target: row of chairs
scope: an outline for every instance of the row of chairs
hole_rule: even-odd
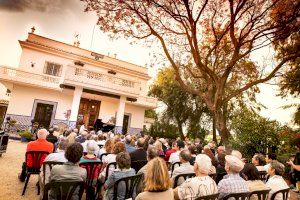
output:
[[[48,194],[50,189],[54,190],[57,195],[57,200],[67,200],[71,199],[77,187],[79,187],[79,191],[78,195],[80,200],[82,196],[84,189],[84,182],[51,182],[46,185],[44,195],[42,200],[48,200]],[[118,180],[114,186],[114,195],[113,200],[121,199],[117,196],[118,192],[118,186],[122,183],[125,188],[125,192],[123,195],[124,199],[130,198],[135,199],[136,195],[136,189],[142,180],[142,175],[136,175],[134,176],[128,177]],[[227,200],[231,199],[238,200],[249,200],[252,196],[256,195],[259,200],[267,200],[270,190],[261,190],[263,191],[258,191],[243,193],[236,193],[230,194],[224,197],[223,200]],[[288,198],[289,189],[285,189],[276,192],[272,195],[270,199],[274,200],[277,195],[281,193],[283,195],[281,200],[287,200]],[[217,200],[219,196],[219,193],[211,195],[203,196],[196,199],[197,200]]]
[[[267,200],[270,190],[260,190],[262,191],[257,191],[242,193],[235,193],[226,195],[222,200],[244,200],[249,200],[252,196],[256,195],[258,200]],[[289,188],[281,190],[280,190],[272,194],[270,200],[275,200],[275,198],[277,195],[281,193],[282,195],[282,200],[288,200]],[[220,194],[215,194],[213,195],[205,196],[197,198],[196,200],[214,200],[218,199],[219,195]]]

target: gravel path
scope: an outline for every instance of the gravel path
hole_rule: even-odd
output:
[[[27,200],[37,200],[40,198],[37,194],[37,189],[35,185],[37,181],[37,175],[32,175],[30,178],[25,195],[21,196],[24,184],[18,180],[18,173],[20,173],[22,164],[24,162],[27,143],[22,143],[19,141],[14,140],[10,140],[8,146],[7,152],[3,154],[0,158],[0,200],[20,200],[18,199]]]

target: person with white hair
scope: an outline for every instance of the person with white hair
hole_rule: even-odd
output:
[[[52,153],[54,148],[54,145],[50,142],[47,141],[46,138],[49,133],[46,129],[40,129],[37,133],[37,135],[38,139],[34,141],[29,142],[27,145],[27,147],[26,152],[33,151],[45,151],[49,153]],[[27,175],[26,171],[27,167],[32,167],[33,163],[32,157],[30,157],[23,163],[22,168],[22,172],[18,175],[20,181],[23,182],[24,182]],[[45,155],[41,160],[43,163],[43,161],[46,157]]]
[[[83,156],[80,160],[80,163],[93,162],[97,162],[101,160],[96,156],[98,152],[99,147],[98,146],[96,141],[94,140],[88,140],[86,145],[87,155]]]
[[[196,199],[200,197],[214,194],[218,193],[218,191],[217,186],[215,182],[208,174],[210,170],[212,165],[211,160],[207,155],[203,154],[198,154],[195,160],[194,169],[196,176],[196,177],[191,178],[186,180],[186,181],[176,188],[174,190],[174,198],[177,199]]]
[[[236,157],[241,160],[242,160],[242,155],[240,151],[236,150],[232,150],[231,155]]]
[[[268,174],[270,177],[266,183],[266,186],[270,188],[271,190],[268,197],[268,200],[270,200],[272,195],[277,191],[289,188],[282,176],[284,173],[285,168],[283,164],[275,160],[270,162],[270,166],[268,169]],[[274,200],[282,200],[283,198],[282,194],[280,193],[281,194],[277,194]]]
[[[218,190],[220,194],[218,199],[223,199],[226,195],[234,193],[238,193],[249,192],[248,184],[247,183],[244,179],[240,177],[239,173],[244,167],[244,162],[240,161],[242,160],[237,157],[232,155],[228,155],[224,157],[226,162],[225,165],[225,169],[228,175],[225,175],[222,180],[218,183]]]

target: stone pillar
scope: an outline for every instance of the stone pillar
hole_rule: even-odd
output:
[[[122,129],[124,116],[125,109],[126,97],[122,96],[120,98],[117,114],[116,119],[116,125],[115,132],[118,133],[122,133]]]
[[[76,86],[75,89],[73,96],[72,106],[71,109],[71,113],[69,121],[69,125],[74,128],[76,125],[77,118],[80,104],[81,97],[83,89],[84,88]]]

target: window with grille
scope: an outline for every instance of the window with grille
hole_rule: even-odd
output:
[[[50,62],[46,62],[45,64],[44,73],[50,75],[55,76],[59,76],[61,75],[62,65],[56,63]]]

